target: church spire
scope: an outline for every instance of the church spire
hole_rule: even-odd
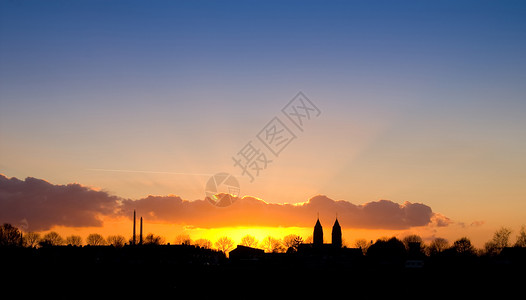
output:
[[[313,244],[316,245],[322,245],[323,243],[323,229],[321,224],[319,220],[319,215],[316,223],[314,227],[313,238]]]
[[[332,229],[332,245],[338,248],[341,248],[342,246],[342,236],[341,227],[338,221],[337,216],[336,219]]]

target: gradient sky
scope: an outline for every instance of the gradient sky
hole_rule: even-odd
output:
[[[187,200],[203,199],[208,174],[227,172],[235,175],[241,183],[241,194],[259,197],[269,203],[300,203],[318,194],[359,204],[381,199],[425,204],[456,222],[444,234],[454,237],[473,236],[478,242],[489,239],[496,228],[507,225],[516,232],[526,221],[526,5],[521,1],[406,1],[402,4],[388,1],[0,1],[0,173],[16,178],[37,177],[59,185],[75,182],[133,200],[152,195],[176,194]],[[301,90],[321,110],[321,115],[308,123],[303,131],[252,184],[233,164],[232,157],[268,123]]]

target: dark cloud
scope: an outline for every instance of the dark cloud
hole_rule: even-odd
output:
[[[176,223],[206,228],[232,226],[290,226],[305,227],[312,226],[318,213],[322,220],[333,222],[337,214],[341,226],[351,228],[384,229],[407,229],[411,227],[430,225],[447,226],[447,218],[439,214],[433,213],[430,207],[424,204],[407,202],[400,204],[387,200],[382,200],[359,205],[355,205],[346,201],[335,201],[323,195],[319,195],[302,204],[281,204],[269,203],[253,197],[245,197],[237,200],[229,207],[216,207],[203,200],[191,201],[186,201],[177,196],[151,196],[138,200],[123,200],[122,213],[130,216],[134,208],[149,221]]]
[[[8,178],[0,173],[0,222],[8,222],[16,225],[22,223],[27,230],[35,231],[46,230],[55,225],[60,225],[72,227],[97,226],[102,226],[102,221],[98,218],[102,215],[109,215],[114,213],[118,204],[117,197],[109,195],[105,192],[95,190],[78,184],[54,185],[44,180],[29,177],[22,181],[16,178]]]
[[[132,216],[134,208],[147,222],[169,223],[208,228],[234,226],[282,226],[311,227],[318,213],[322,222],[330,227],[337,214],[341,227],[376,229],[406,229],[419,226],[447,226],[451,220],[440,214],[434,213],[430,207],[424,204],[407,202],[400,204],[387,200],[381,200],[358,205],[342,200],[334,200],[322,195],[315,196],[306,202],[297,204],[286,204],[268,203],[262,200],[247,196],[237,200],[229,207],[216,207],[204,200],[188,201],[176,196],[150,196],[137,200],[124,199],[77,184],[54,185],[46,181],[29,177],[23,181],[13,178],[8,178],[0,174],[0,222],[8,222],[16,225],[23,222],[28,230],[46,230],[55,225],[75,227],[94,226],[102,226],[101,216]]]

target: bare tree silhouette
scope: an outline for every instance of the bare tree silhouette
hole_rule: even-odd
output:
[[[508,247],[510,244],[509,240],[512,232],[510,228],[502,227],[494,233],[493,240],[499,249],[500,248]]]
[[[163,237],[156,235],[152,234],[154,233],[148,233],[144,239],[143,244],[146,245],[161,245],[165,243],[165,239]]]
[[[106,239],[108,244],[119,248],[124,246],[125,242],[125,237],[121,235],[109,235]]]
[[[465,237],[462,237],[454,242],[452,247],[453,251],[459,255],[464,256],[474,255],[476,251],[469,238]]]
[[[515,243],[514,246],[515,247],[526,247],[526,227],[523,225],[520,230]]]
[[[303,239],[301,236],[293,234],[291,234],[284,237],[283,238],[283,244],[287,250],[288,252],[290,249],[290,252],[296,252],[298,249],[299,245],[303,243]]]
[[[280,240],[270,236],[267,236],[262,240],[261,245],[265,252],[270,253],[284,252],[285,250],[281,241]]]
[[[43,237],[39,243],[40,246],[55,246],[62,245],[64,244],[64,240],[57,232],[53,231],[44,235]]]
[[[221,251],[226,254],[232,249],[234,248],[234,243],[232,239],[226,236],[221,236],[215,243],[215,247],[220,251]]]
[[[246,235],[241,239],[241,243],[239,243],[243,246],[252,247],[257,247],[258,243],[258,241],[255,237],[250,235]]]
[[[212,247],[212,243],[211,241],[207,239],[202,238],[194,241],[194,245],[205,249],[211,249]]]
[[[22,245],[22,235],[18,228],[15,227],[8,223],[6,223],[1,226],[0,227],[0,246],[18,246]]]
[[[415,258],[419,258],[424,255],[425,247],[425,245],[421,237],[417,235],[410,235],[403,238],[402,242],[403,242],[407,252],[408,256],[414,259]]]
[[[485,254],[490,255],[497,255],[501,252],[504,247],[508,247],[510,244],[509,240],[510,238],[511,233],[511,229],[503,227],[502,227],[494,233],[493,239],[487,242],[486,242],[484,246],[484,250]]]
[[[414,235],[409,235],[403,238],[402,241],[403,242],[405,247],[406,247],[406,250],[409,250],[411,245],[418,244],[419,247],[423,249],[424,248],[424,244],[422,238],[418,235],[412,234]]]
[[[29,232],[23,235],[23,244],[25,247],[29,247],[32,248],[37,247],[41,239],[41,237],[40,233],[33,232]]]
[[[188,234],[180,234],[176,236],[175,240],[175,244],[185,245],[189,245],[193,242]]]
[[[65,242],[67,245],[76,246],[81,246],[82,244],[82,238],[80,236],[76,235],[72,235],[67,237]]]
[[[92,233],[87,236],[86,241],[87,245],[94,246],[99,246],[107,244],[103,236],[97,233]]]
[[[367,250],[371,244],[371,242],[369,242],[366,240],[362,238],[363,239],[356,239],[354,243],[354,246],[361,249],[363,254],[365,255],[367,252]]]
[[[433,240],[428,247],[427,250],[428,255],[432,256],[440,254],[448,248],[449,248],[449,243],[446,239],[438,237]]]

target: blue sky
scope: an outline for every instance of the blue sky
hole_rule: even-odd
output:
[[[200,198],[206,178],[191,176],[97,172],[91,169],[141,170],[196,174],[237,171],[230,160],[299,90],[305,92],[323,113],[253,186],[243,180],[244,191],[272,202],[301,202],[318,193],[359,203],[386,197],[394,201],[423,201],[452,218],[474,220],[508,217],[515,227],[525,216],[525,180],[526,78],[526,3],[516,1],[288,1],[0,1],[0,171],[8,176],[41,178],[60,184],[75,182],[98,187],[124,197],[137,198],[150,194],[177,194],[189,199]],[[498,210],[500,217],[491,216]]]

